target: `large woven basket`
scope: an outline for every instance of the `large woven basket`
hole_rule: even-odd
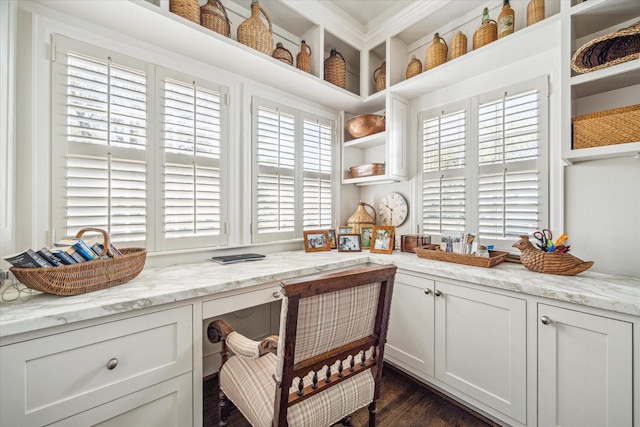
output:
[[[278,42],[272,54],[272,57],[290,65],[293,65],[293,56],[291,52],[282,45],[282,43]]]
[[[387,62],[383,61],[380,67],[373,72],[373,77],[375,84],[375,88],[376,92],[383,91],[386,87],[386,63]]]
[[[571,66],[573,70],[579,73],[584,73],[597,70],[625,62],[640,58],[640,21],[633,25],[615,32],[592,40],[578,49],[573,56],[571,62]]]
[[[594,113],[576,117],[573,120],[573,148],[576,149],[612,145],[640,141],[640,104]]]
[[[63,296],[71,296],[95,291],[122,284],[136,277],[143,269],[146,259],[146,248],[128,248],[120,249],[121,255],[115,255],[111,252],[109,235],[103,230],[91,228],[86,228],[79,231],[76,237],[81,237],[85,231],[96,231],[102,233],[104,238],[103,245],[105,249],[99,259],[76,264],[56,267],[38,268],[24,268],[10,267],[11,271],[19,281],[28,287],[43,292]],[[111,257],[104,258],[105,254]]]
[[[195,23],[200,24],[200,8],[198,0],[170,0],[169,8],[170,12],[174,13]]]
[[[532,25],[540,21],[544,20],[545,16],[545,0],[530,0],[527,6],[527,12],[526,16],[527,26]]]
[[[422,65],[421,60],[417,59],[415,55],[412,55],[412,57],[407,66],[406,71],[406,79],[408,79],[422,73]]]
[[[489,18],[488,8],[484,8],[482,24],[474,34],[472,44],[474,50],[479,48],[485,45],[497,40],[497,22],[494,20]]]
[[[324,60],[324,79],[329,82],[344,89],[346,88],[346,62],[343,56],[334,48],[332,48],[329,57]]]
[[[427,50],[426,54],[425,67],[425,71],[436,67],[447,62],[448,47],[444,39],[439,36],[439,33],[435,33],[433,43]]]
[[[466,35],[459,31],[453,39],[452,44],[450,55],[450,60],[454,59],[463,55],[467,53],[467,44],[468,44]]]
[[[241,43],[265,54],[271,56],[274,49],[273,32],[271,19],[257,1],[253,0],[251,4],[251,16],[244,21],[238,26],[237,33],[237,40]],[[264,15],[268,23],[268,30],[260,17],[260,11]]]
[[[300,50],[296,57],[296,67],[299,69],[309,73],[311,72],[311,57],[312,51],[310,47],[306,44],[305,40],[302,40]]]
[[[230,37],[230,22],[226,10],[220,0],[208,0],[208,2],[200,8],[200,21],[201,25],[209,29],[227,37]]]

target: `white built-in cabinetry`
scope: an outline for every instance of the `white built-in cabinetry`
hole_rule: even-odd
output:
[[[636,0],[571,0],[562,2],[562,84],[562,156],[567,163],[629,155],[634,155],[640,151],[640,141],[607,146],[573,149],[572,142],[572,118],[583,115],[636,104],[640,103],[640,60],[629,61],[602,69],[582,74],[577,73],[571,69],[571,59],[576,50],[591,40],[611,33],[634,24],[640,20],[640,3]]]
[[[110,321],[107,317],[100,322],[54,333],[47,333],[0,347],[0,369],[3,378],[0,384],[0,411],[3,425],[24,427],[49,425],[64,426],[94,425],[98,424],[107,426],[138,425],[180,427],[193,425],[193,393],[192,372],[193,360],[192,305],[187,305],[140,315],[134,313],[131,317]]]

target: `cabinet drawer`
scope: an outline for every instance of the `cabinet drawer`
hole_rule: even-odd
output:
[[[43,425],[77,413],[192,370],[192,314],[191,305],[178,308],[106,323],[7,346],[0,349],[0,364],[3,377],[0,387],[2,420],[10,425]]]
[[[280,291],[280,285],[274,285],[260,289],[252,290],[252,291],[230,296],[218,298],[204,302],[202,307],[203,315],[203,319],[207,319],[219,316],[228,313],[276,301],[282,298]]]

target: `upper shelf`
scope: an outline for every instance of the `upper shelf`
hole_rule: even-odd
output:
[[[636,0],[590,0],[575,5],[571,7],[570,12],[572,19],[572,30],[574,39],[579,39],[618,24],[627,20],[634,16],[640,15],[640,1]]]

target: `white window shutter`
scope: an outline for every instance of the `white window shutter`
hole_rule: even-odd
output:
[[[304,230],[315,229],[329,229],[332,224],[332,156],[333,128],[331,122],[305,117],[303,121],[303,202],[302,206],[303,216],[303,226]]]

